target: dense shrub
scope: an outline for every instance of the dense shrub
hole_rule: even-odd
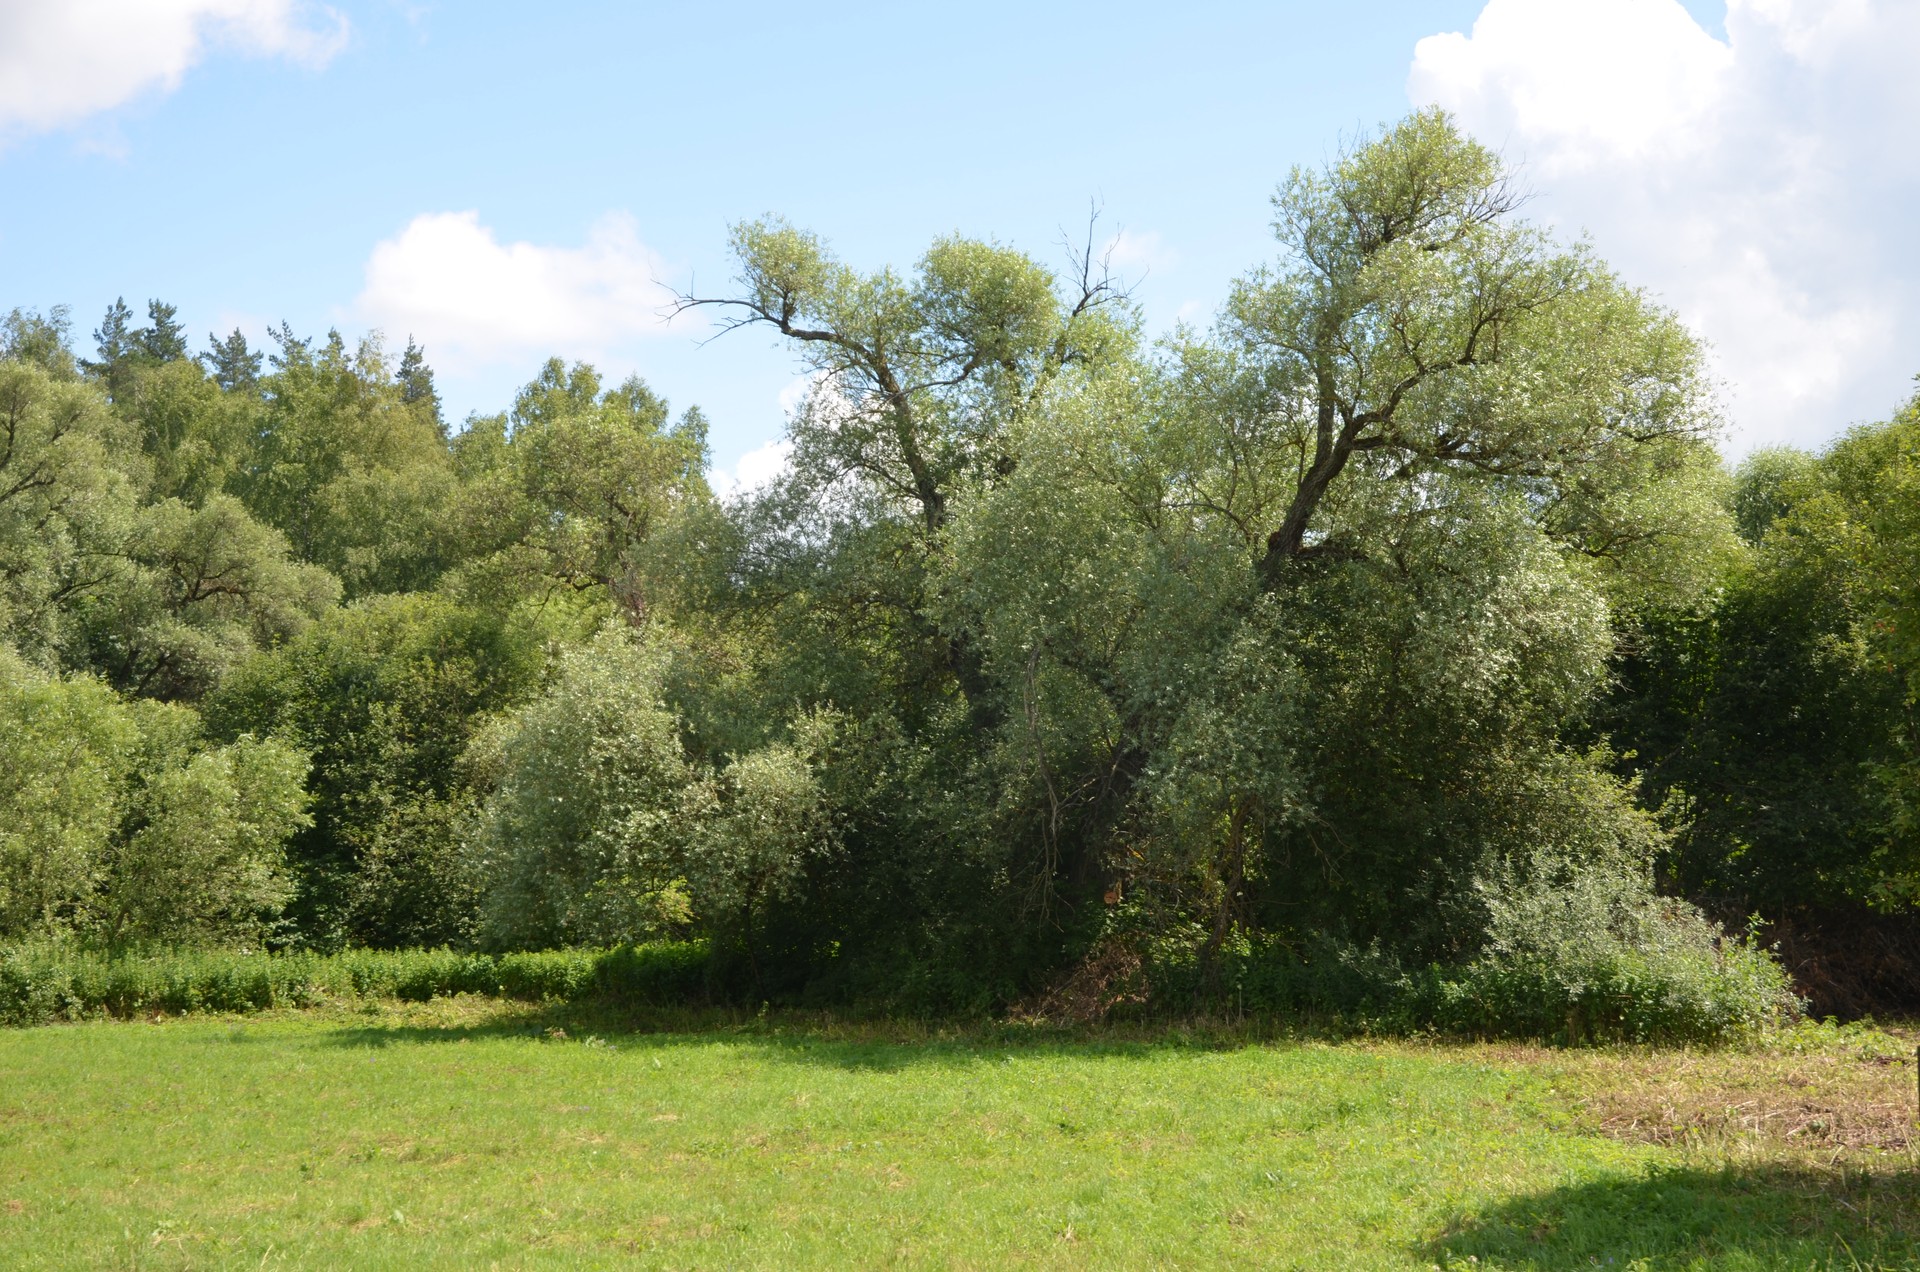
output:
[[[1713,1041],[1752,1032],[1797,1007],[1786,974],[1775,959],[1748,939],[1729,937],[1686,902],[1655,895],[1644,872],[1631,868],[1534,862],[1531,877],[1511,871],[1482,885],[1487,911],[1488,949],[1454,979],[1433,984],[1431,1014],[1438,1025],[1455,1031],[1546,1036],[1562,1031],[1570,1043],[1589,1037],[1636,1041]]]
[[[1214,1006],[1262,1016],[1316,1015],[1387,1033],[1425,1032],[1566,1042],[1724,1043],[1747,1037],[1791,1013],[1795,1005],[1778,964],[1748,941],[1712,937],[1704,924],[1689,918],[1665,946],[1639,950],[1615,947],[1560,961],[1493,955],[1463,966],[1407,970],[1377,950],[1324,942],[1304,952],[1240,943],[1223,950],[1213,977],[1199,965],[1196,944],[1162,945],[1147,961],[1123,964],[1140,979],[1129,987],[1099,986],[1138,1014],[1177,1015]],[[709,948],[701,941],[498,954],[438,950],[350,951],[335,954],[210,951],[114,955],[49,942],[0,949],[0,1025],[18,1026],[102,1016],[129,1017],[145,1013],[246,1012],[379,997],[416,1001],[463,992],[526,1001],[606,1001],[664,1006],[697,1002],[708,994]]]
[[[240,736],[227,746],[208,746],[193,711],[175,705],[122,699],[94,677],[61,677],[38,670],[0,645],[0,941],[73,934],[99,942],[243,942],[259,938],[289,897],[284,844],[304,824],[306,756],[280,742]]]
[[[1320,937],[1297,950],[1272,941],[1231,943],[1210,966],[1197,939],[1161,938],[1142,967],[1143,984],[1133,994],[1160,1009],[1206,1004],[1261,1014],[1333,1016],[1387,1032],[1423,1032],[1561,1042],[1718,1043],[1740,1040],[1798,1013],[1801,1006],[1779,961],[1750,938],[1725,935],[1688,904],[1654,896],[1632,875],[1592,869],[1564,881],[1507,882],[1490,897],[1489,945],[1478,957],[1464,962],[1407,967],[1385,951]]]
[[[1492,957],[1453,971],[1435,968],[1409,979],[1400,1011],[1412,1023],[1445,1032],[1487,1037],[1524,1037],[1564,1042],[1721,1043],[1749,1037],[1797,1012],[1790,981],[1774,959],[1747,941],[1722,939],[1711,945],[1691,947],[1680,941],[1654,950],[1604,949],[1570,963],[1507,961]]]
[[[1379,951],[1325,942],[1306,956],[1272,945],[1227,951],[1221,963],[1222,1006],[1257,1015],[1325,1015],[1386,1033],[1431,1032],[1489,1038],[1520,1038],[1574,1045],[1596,1042],[1721,1044],[1747,1038],[1797,1013],[1790,980],[1769,953],[1746,941],[1724,939],[1710,947],[1599,951],[1574,966],[1488,957],[1465,965],[1407,970]],[[1192,960],[1157,963],[1148,973],[1160,1005],[1206,1001],[1194,991],[1201,978]]]
[[[311,1006],[332,1000],[387,997],[421,1002],[443,994],[474,993],[528,1001],[561,1001],[593,998],[658,1005],[691,1002],[703,994],[708,953],[703,943],[667,943],[602,950],[576,949],[504,954],[467,953],[444,949],[396,951],[351,950],[337,954],[191,951],[116,956],[53,943],[37,943],[0,950],[0,1025],[20,1026],[98,1016],[128,1017],[143,1013],[236,1012]]]
[[[1085,255],[1076,278],[990,241],[942,238],[909,270],[860,271],[778,217],[734,227],[735,289],[692,301],[784,335],[809,371],[775,479],[714,499],[702,415],[554,359],[502,414],[445,430],[422,354],[276,332],[270,372],[238,332],[197,362],[171,307],[153,300],[146,328],[116,301],[84,363],[65,348],[65,315],[0,319],[0,645],[0,790],[0,941],[69,940],[89,948],[227,947],[530,950],[701,936],[716,951],[706,984],[731,999],[921,1013],[1307,1010],[1393,1027],[1548,1037],[1700,1040],[1734,1036],[1794,1008],[1775,963],[1652,886],[1734,915],[1804,906],[1920,910],[1920,608],[1920,415],[1856,434],[1817,459],[1771,452],[1731,479],[1713,445],[1722,425],[1702,350],[1677,320],[1579,246],[1518,220],[1512,171],[1440,111],[1421,111],[1280,187],[1275,259],[1232,283],[1215,325],[1148,346],[1139,313]],[[570,992],[616,965],[562,952],[530,962],[443,953],[301,963],[53,963],[30,991],[52,1003],[276,1001],[309,993]]]
[[[610,626],[587,648],[563,653],[549,692],[507,718],[498,734],[481,742],[479,767],[492,770],[497,785],[488,802],[479,836],[482,869],[488,885],[483,939],[506,948],[642,939],[686,915],[685,889],[675,865],[697,802],[697,775],[686,760],[672,712],[659,700],[661,657],[657,650]]]
[[[806,861],[827,845],[829,826],[813,768],[814,757],[832,742],[833,715],[824,711],[791,721],[792,743],[775,743],[735,757],[717,772],[688,758],[677,718],[661,697],[667,650],[624,627],[609,624],[587,647],[563,652],[547,692],[510,715],[475,748],[473,764],[495,780],[478,828],[478,863],[488,886],[483,941],[504,948],[644,940],[697,919],[712,933],[751,928],[759,908],[794,888]]]
[[[349,943],[384,948],[467,944],[474,926],[479,899],[460,847],[459,829],[472,801],[460,759],[473,733],[489,715],[534,692],[542,662],[541,632],[531,620],[476,611],[437,595],[373,597],[332,612],[298,637],[245,660],[204,706],[210,731],[225,738],[249,732],[288,740],[312,756],[313,823],[290,841],[289,856],[299,891],[290,908],[297,944],[326,951]]]

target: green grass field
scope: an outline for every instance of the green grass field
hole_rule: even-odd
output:
[[[0,1267],[724,1267],[1893,1268],[1920,1267],[1920,1185],[1912,1139],[1911,1038],[1816,1030],[1758,1053],[1549,1052],[1519,1047],[1048,1035],[1006,1027],[952,1036],[784,1019],[636,1031],[615,1020],[477,1001],[0,1031]]]

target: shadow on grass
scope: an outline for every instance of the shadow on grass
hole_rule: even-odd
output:
[[[1030,1058],[1065,1055],[1118,1060],[1140,1059],[1172,1049],[1217,1051],[1302,1040],[1307,1034],[1241,1026],[1068,1029],[989,1021],[928,1023],[897,1019],[865,1021],[826,1014],[780,1013],[764,1016],[723,1008],[636,1008],[576,1003],[539,1005],[522,1004],[480,1020],[422,1023],[395,1021],[341,1026],[323,1034],[322,1045],[361,1048],[498,1039],[605,1044],[617,1050],[657,1050],[730,1044],[749,1046],[774,1059],[854,1071],[883,1072],[922,1068],[963,1068],[1016,1056]]]
[[[1920,1175],[1914,1169],[1852,1173],[1773,1163],[1759,1166],[1661,1167],[1637,1178],[1599,1179],[1518,1197],[1455,1221],[1446,1235],[1416,1252],[1438,1266],[1458,1269],[1474,1266],[1535,1270],[1607,1267],[1663,1272],[1670,1269],[1911,1269],[1920,1266]]]

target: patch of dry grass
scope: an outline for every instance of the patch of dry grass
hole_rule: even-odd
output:
[[[1916,1093],[1916,1033],[1912,1029],[1805,1027],[1746,1050],[1715,1052],[1618,1051],[1568,1055],[1560,1059],[1578,1107],[1599,1131],[1615,1138],[1666,1145],[1717,1148],[1746,1157],[1754,1155],[1867,1167],[1909,1168],[1920,1163],[1920,1102]]]

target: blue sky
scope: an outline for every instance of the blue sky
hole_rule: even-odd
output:
[[[1541,0],[1371,0],[1367,3],[896,6],[400,4],[387,0],[0,0],[0,306],[70,304],[83,340],[114,296],[175,302],[195,335],[275,324],[421,338],[454,414],[501,408],[548,351],[640,373],[678,405],[702,404],[722,469],[778,436],[794,362],[755,332],[703,344],[699,329],[659,329],[657,286],[725,288],[727,224],[771,210],[823,234],[855,265],[908,264],[939,233],[991,235],[1051,260],[1096,198],[1152,327],[1209,316],[1231,278],[1270,256],[1267,197],[1291,164],[1323,160],[1343,138],[1436,100],[1527,164],[1539,216],[1592,234],[1602,253],[1681,309],[1722,351],[1736,443],[1819,440],[1850,420],[1886,412],[1920,363],[1912,263],[1886,268],[1899,238],[1880,213],[1824,222],[1807,172],[1770,169],[1743,187],[1753,148],[1819,115],[1836,135],[1872,110],[1909,124],[1910,97],[1889,77],[1885,99],[1857,100],[1864,58],[1908,27],[1895,0]],[[1736,330],[1769,303],[1825,336],[1786,411],[1765,340],[1809,342],[1774,318],[1771,333]],[[1730,208],[1773,207],[1771,219],[1729,240]],[[1794,101],[1780,127],[1756,130],[1753,101]],[[1882,198],[1912,194],[1910,171],[1873,175]],[[1862,15],[1844,31],[1819,15],[1835,7]],[[1823,252],[1824,274],[1795,265]]]

